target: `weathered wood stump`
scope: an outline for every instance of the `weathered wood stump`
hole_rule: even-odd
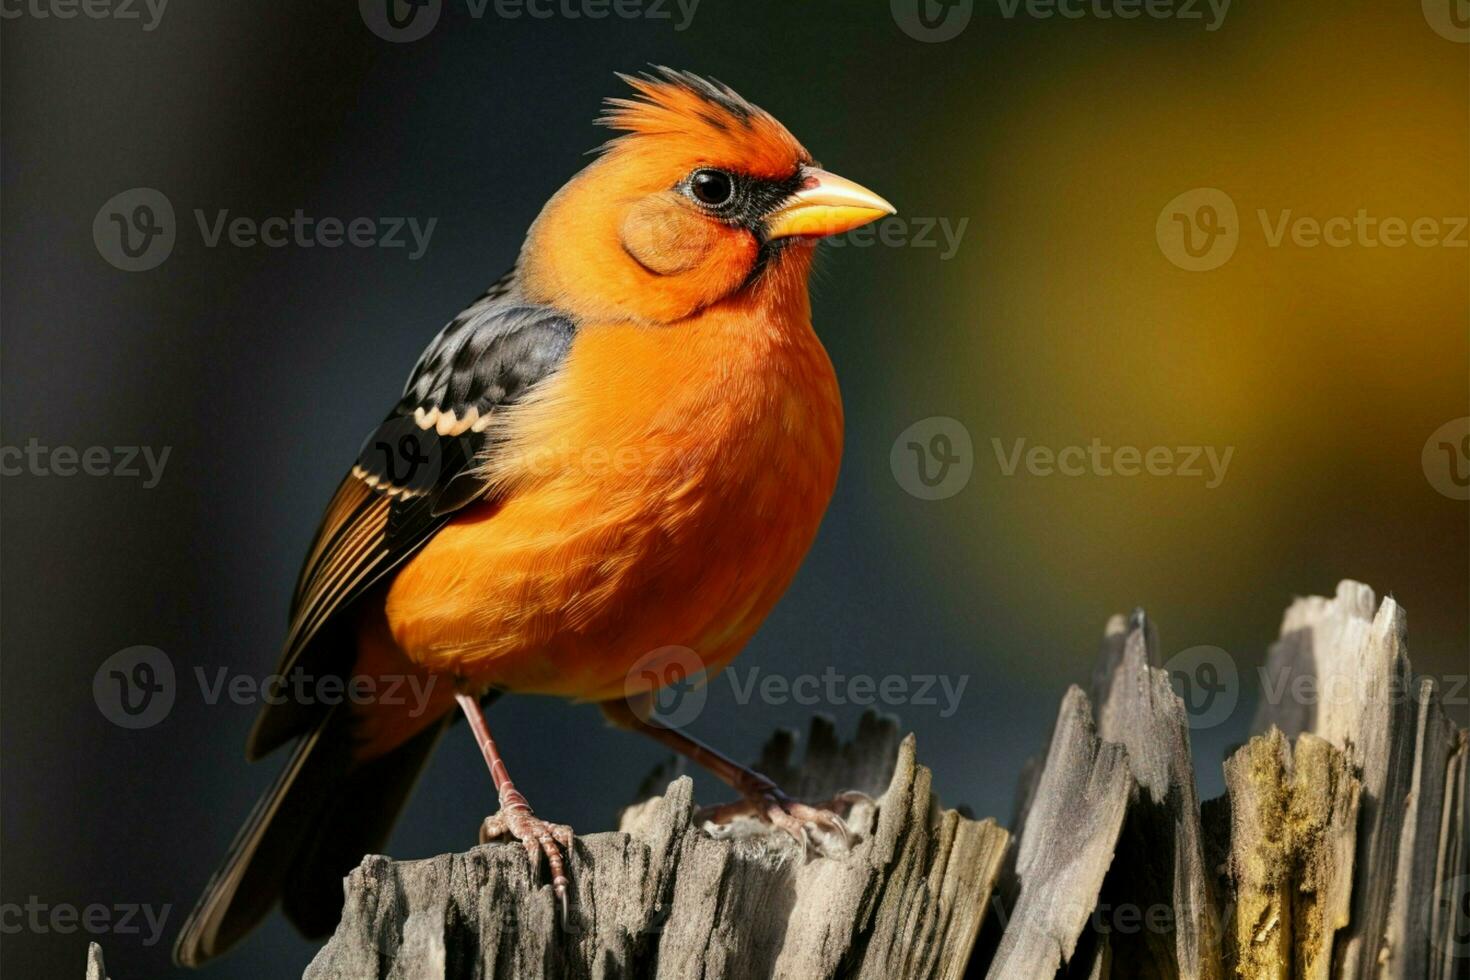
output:
[[[803,797],[822,798],[852,787],[876,795],[876,806],[858,803],[848,823],[857,840],[841,858],[809,858],[789,836],[752,823],[716,837],[693,824],[692,783],[685,777],[670,783],[665,794],[626,810],[618,832],[578,837],[572,857],[573,898],[569,923],[559,926],[545,877],[533,878],[523,851],[512,845],[481,846],[463,854],[399,863],[371,856],[347,880],[343,923],[306,972],[307,979],[471,977],[500,978],[573,977],[745,978],[850,976],[854,977],[961,977],[1010,836],[992,821],[977,822],[937,808],[927,770],[915,763],[913,737],[899,741],[896,723],[869,715],[852,743],[840,746],[829,723],[815,723],[803,766],[791,766],[789,736],[774,741],[761,765]]]
[[[1225,761],[1226,795],[1200,804],[1195,790],[1186,711],[1162,665],[1157,638],[1142,611],[1109,621],[1089,694],[1075,686],[1066,693],[1046,751],[1022,775],[1012,832],[939,807],[911,736],[901,739],[895,721],[868,714],[852,743],[841,744],[830,722],[816,721],[799,766],[790,734],[774,738],[757,766],[802,798],[821,799],[848,788],[875,795],[851,813],[855,844],[845,855],[809,856],[791,839],[754,823],[725,831],[695,825],[691,783],[686,777],[624,812],[619,831],[578,838],[571,860],[574,900],[569,923],[557,923],[549,886],[533,875],[519,846],[500,844],[417,862],[369,856],[346,880],[343,922],[306,971],[307,980],[578,977],[765,978],[1114,978],[1462,980],[1470,974],[1470,880],[1465,833],[1469,735],[1446,720],[1434,682],[1413,676],[1405,650],[1405,613],[1391,597],[1378,604],[1368,587],[1344,581],[1333,598],[1302,599],[1291,605],[1264,669],[1271,688],[1255,714],[1254,735]],[[94,943],[88,977],[106,977]]]

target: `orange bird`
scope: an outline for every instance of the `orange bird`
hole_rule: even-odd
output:
[[[811,324],[808,279],[815,240],[894,213],[882,197],[821,169],[782,124],[720,83],[661,67],[628,81],[634,96],[610,100],[600,122],[620,132],[594,161],[553,196],[532,225],[514,269],[439,332],[414,368],[401,399],[367,443],[329,505],[296,585],[280,676],[340,679],[352,695],[331,708],[285,684],[255,722],[246,753],[252,760],[295,738],[291,761],[248,818],[178,939],[174,958],[194,966],[231,947],[281,900],[288,917],[309,936],[330,933],[340,913],[342,877],[366,854],[380,849],[437,737],[461,708],[486,758],[501,806],[480,835],[520,840],[535,865],[545,858],[565,916],[570,828],[541,820],[512,781],[482,714],[482,700],[504,690],[600,702],[614,724],[646,733],[710,769],[741,795],[713,817],[753,814],[805,839],[807,825],[845,833],[835,812],[790,800],[774,783],[651,716],[630,677],[670,677],[651,652],[677,646],[695,651],[710,676],[731,662],[783,594],[811,544],[837,479],[844,419],[833,367]]]

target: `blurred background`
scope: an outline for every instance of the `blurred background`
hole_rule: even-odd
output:
[[[621,85],[611,74],[662,62],[719,77],[781,118],[826,165],[881,192],[901,210],[884,232],[828,245],[813,291],[816,322],[842,380],[849,426],[841,483],[820,537],[796,584],[734,668],[740,684],[764,674],[939,677],[961,694],[884,706],[915,732],[943,799],[1007,821],[1021,762],[1043,748],[1066,685],[1087,680],[1107,616],[1143,604],[1161,629],[1163,659],[1204,645],[1221,649],[1238,675],[1240,707],[1192,732],[1203,797],[1221,792],[1220,755],[1245,737],[1266,651],[1293,596],[1326,593],[1351,576],[1406,606],[1415,669],[1448,678],[1452,716],[1465,725],[1470,629],[1470,456],[1440,455],[1470,431],[1470,33],[1452,0],[1171,6],[1171,16],[1115,17],[1113,0],[1057,12],[1005,2],[646,0],[637,16],[567,17],[603,7],[559,0],[545,19],[456,0],[396,11],[436,20],[423,38],[403,41],[369,3],[265,5],[209,0],[61,19],[47,0],[6,5],[3,26],[3,361],[3,446],[169,448],[161,478],[45,475],[9,452],[0,503],[3,573],[0,669],[3,968],[9,976],[81,976],[87,939],[100,937],[117,980],[174,975],[167,949],[209,873],[280,760],[242,761],[254,704],[208,703],[194,674],[261,677],[274,667],[294,573],[328,495],[435,330],[508,267],[536,211],[606,135],[589,122]],[[518,781],[541,813],[589,832],[609,827],[661,750],[603,726],[596,708],[509,697],[490,716]],[[442,744],[389,848],[400,859],[465,848],[495,796],[472,741],[459,725]],[[194,218],[292,216],[437,219],[427,249],[210,246]],[[853,695],[813,705],[742,698],[720,677],[691,730],[748,759],[772,730],[826,711],[849,733],[866,707]],[[138,644],[163,650],[177,675],[176,703],[155,725],[130,731],[100,712],[92,679],[108,656]],[[176,213],[175,242],[156,268],[127,272],[98,210],[134,187],[158,190]],[[297,976],[314,951],[277,916],[205,977]],[[164,922],[96,936],[23,923],[24,908],[147,906]],[[1026,452],[1087,449],[1069,476]],[[1161,449],[1147,470],[1116,448]]]

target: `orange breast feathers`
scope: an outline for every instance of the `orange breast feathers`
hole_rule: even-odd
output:
[[[831,363],[811,328],[804,289],[787,307],[771,309],[745,303],[724,304],[667,326],[584,324],[562,369],[533,396],[501,417],[507,441],[491,461],[495,501],[466,508],[399,571],[386,592],[386,620],[395,644],[416,665],[509,690],[598,701],[623,696],[626,673],[645,653],[670,644],[692,648],[713,672],[727,664],[747,641],[789,584],[813,539],[834,487],[841,454],[842,410]]]

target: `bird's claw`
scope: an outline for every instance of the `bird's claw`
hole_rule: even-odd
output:
[[[852,849],[852,834],[839,812],[859,802],[873,803],[872,798],[864,793],[853,791],[843,792],[824,802],[809,804],[793,800],[771,782],[754,782],[743,790],[743,798],[735,802],[701,809],[696,814],[696,821],[721,825],[739,817],[752,817],[782,830],[801,844],[803,853],[809,855],[816,849],[811,829],[825,832],[841,840],[843,853]]]
[[[568,858],[572,852],[574,833],[571,827],[542,820],[526,807],[512,807],[485,818],[479,830],[479,843],[485,844],[498,839],[513,838],[521,843],[530,860],[533,877],[539,875],[543,857],[549,864],[552,877],[552,887],[559,904],[561,924],[565,927],[568,920],[568,880],[563,850]]]

